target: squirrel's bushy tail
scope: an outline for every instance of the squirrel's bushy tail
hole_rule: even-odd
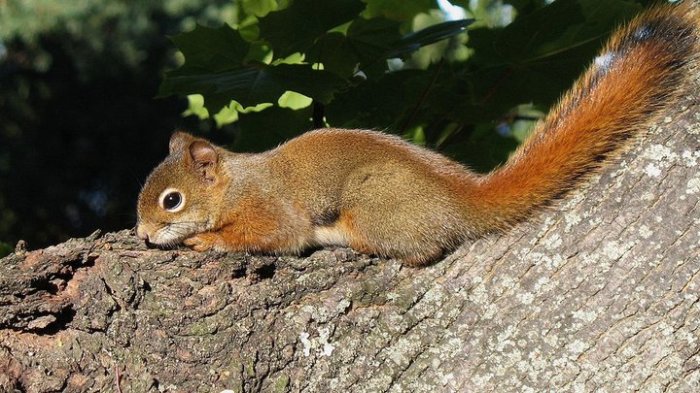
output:
[[[698,26],[700,22],[700,13],[691,0],[678,5],[666,5],[646,11],[615,33],[591,66],[562,98],[505,165],[482,178],[472,199],[479,211],[497,218],[501,227],[506,227],[526,217],[532,210],[557,198],[570,189],[582,178],[599,167],[603,160],[620,149],[627,139],[644,130],[657,113],[674,101],[681,86],[689,75],[689,69],[698,54]]]

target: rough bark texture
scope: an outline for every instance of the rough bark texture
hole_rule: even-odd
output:
[[[205,254],[182,250],[149,250],[128,231],[74,240],[41,251],[19,251],[0,261],[0,391],[55,392],[211,392],[229,389],[235,392],[471,392],[545,391],[700,392],[700,172],[700,133],[697,91],[693,90],[623,157],[565,200],[505,235],[486,238],[466,245],[434,266],[417,270],[343,249],[318,251],[305,258]]]

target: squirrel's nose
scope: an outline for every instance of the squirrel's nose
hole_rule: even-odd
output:
[[[156,247],[156,245],[150,242],[148,231],[145,229],[143,225],[139,224],[137,224],[136,229],[136,234],[140,239],[144,240],[147,248],[151,248]]]

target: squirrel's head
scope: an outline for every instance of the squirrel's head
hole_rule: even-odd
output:
[[[168,157],[153,170],[146,180],[138,198],[137,215],[137,235],[150,243],[161,246],[173,246],[192,235],[212,229],[219,219],[220,202],[226,189],[226,174],[222,169],[221,154],[223,150],[203,139],[197,138],[183,132],[176,132],[170,139]]]

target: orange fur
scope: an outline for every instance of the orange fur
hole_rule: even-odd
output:
[[[223,226],[213,232],[206,232],[198,234],[185,240],[184,243],[197,251],[201,251],[213,248],[225,251],[252,251],[267,252],[288,246],[289,241],[278,235],[280,226],[276,212],[260,200],[254,197],[248,197],[239,203],[234,210],[228,211],[222,219]]]
[[[355,227],[353,220],[352,213],[346,212],[342,212],[339,217],[337,224],[337,229],[342,233],[347,235],[349,245],[354,249],[360,252],[367,253],[371,253],[374,251],[367,241],[364,237],[361,230],[358,231]]]
[[[198,251],[210,249],[281,253],[295,253],[312,246],[348,245],[363,252],[398,258],[415,267],[435,260],[468,239],[508,228],[531,215],[538,208],[560,197],[603,164],[604,159],[616,154],[665,107],[673,102],[698,54],[698,8],[688,1],[678,6],[661,6],[645,13],[617,32],[594,62],[503,167],[481,177],[442,155],[410,144],[394,136],[363,130],[322,129],[304,134],[268,152],[257,154],[236,154],[186,134],[177,132],[171,139],[170,154],[150,175],[139,197],[137,234],[153,243],[166,246],[183,242]]]

